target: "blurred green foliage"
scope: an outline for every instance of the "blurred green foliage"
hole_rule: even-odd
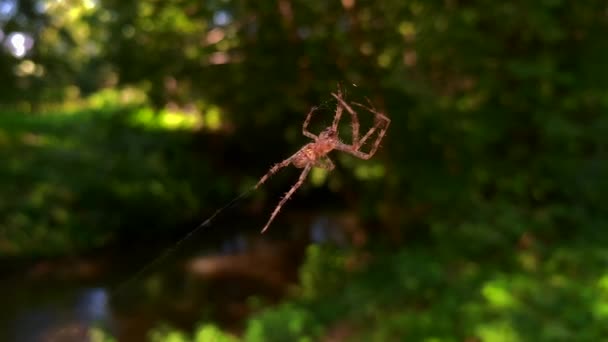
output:
[[[250,317],[241,341],[317,341],[323,338],[339,338],[350,341],[394,341],[398,340],[443,341],[479,340],[492,342],[509,341],[601,341],[608,335],[608,284],[606,238],[594,241],[584,238],[578,238],[548,248],[538,245],[517,250],[498,250],[486,261],[462,254],[456,246],[449,250],[441,246],[414,246],[392,253],[380,252],[372,263],[360,271],[350,272],[333,268],[329,274],[325,265],[318,269],[320,257],[324,264],[340,264],[354,255],[352,251],[340,251],[328,246],[310,246],[307,261],[302,267],[302,279],[316,276],[319,272],[331,277],[341,277],[341,283],[328,290],[314,291],[305,282],[299,286],[302,295],[276,307],[264,310]],[[200,341],[190,335],[167,327],[155,333],[157,341]],[[205,331],[215,331],[207,323],[200,326],[193,336],[199,336]],[[234,341],[234,336],[217,332],[217,341]],[[471,240],[476,244],[486,244],[479,240]]]
[[[0,117],[0,143],[4,152],[0,180],[2,196],[0,203],[0,255],[55,255],[87,250],[111,241],[133,238],[143,241],[163,231],[200,220],[201,211],[211,211],[205,204],[228,200],[230,179],[212,169],[208,159],[197,151],[192,118],[178,113],[160,112],[154,113],[149,107],[136,107],[123,109],[92,109],[70,113],[51,113],[33,117],[20,113],[3,113]]]
[[[330,176],[316,172],[312,180],[338,194],[332,208],[344,206],[358,214],[382,248],[368,247],[373,260],[362,270],[350,273],[344,263],[349,253],[313,246],[301,271],[301,291],[289,302],[252,316],[242,337],[248,340],[303,340],[350,332],[349,339],[387,341],[406,336],[413,340],[553,341],[602,340],[608,336],[606,255],[608,174],[608,25],[606,1],[482,1],[434,0],[330,2],[295,0],[268,2],[166,0],[162,1],[43,1],[46,10],[36,11],[34,2],[22,2],[20,15],[2,23],[2,31],[25,30],[37,39],[33,52],[21,59],[0,53],[1,105],[22,110],[19,114],[4,109],[0,115],[0,141],[2,152],[0,252],[10,254],[49,253],[100,245],[112,236],[133,229],[138,234],[192,220],[203,206],[222,202],[274,162],[301,146],[300,125],[309,106],[324,101],[337,82],[354,83],[394,120],[379,154],[366,163],[337,155],[338,169]],[[59,102],[71,103],[101,89],[130,86],[147,93],[146,107],[86,110],[73,114],[37,115],[39,111]],[[201,115],[195,119],[165,111],[167,107],[192,108]],[[188,335],[168,330],[155,335],[158,340],[184,340]],[[199,139],[213,134],[192,132],[197,124],[213,128],[218,140]],[[199,334],[217,334],[214,327],[204,323]],[[240,165],[213,162],[223,154]]]

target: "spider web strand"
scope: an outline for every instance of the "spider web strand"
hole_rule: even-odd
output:
[[[250,188],[234,198],[225,205],[217,210],[208,218],[195,228],[191,230],[183,237],[168,247],[164,249],[161,254],[143,267],[127,280],[110,292],[114,295],[119,294],[133,282],[155,266],[178,250],[181,245],[192,237],[203,228],[210,226],[212,220],[225,210],[230,208],[251,193],[256,188]]]

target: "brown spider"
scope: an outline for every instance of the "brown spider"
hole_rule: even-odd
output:
[[[303,183],[312,167],[317,167],[332,171],[335,166],[326,154],[333,150],[337,150],[349,153],[356,157],[366,160],[374,155],[390,123],[390,119],[382,113],[377,111],[369,101],[370,107],[352,101],[352,104],[367,110],[375,115],[375,122],[372,128],[360,139],[359,134],[359,123],[357,114],[343,98],[341,88],[338,86],[338,92],[331,95],[338,101],[334,119],[332,125],[324,130],[317,136],[307,130],[311,117],[318,107],[313,107],[309,112],[303,124],[302,131],[303,135],[315,141],[307,144],[289,158],[273,166],[256,184],[255,190],[261,185],[272,175],[282,168],[292,164],[296,167],[303,169],[298,181],[285,195],[272,213],[267,223],[261,232],[265,232],[284,204]],[[352,144],[346,144],[340,141],[338,134],[338,125],[344,109],[352,116]],[[368,154],[359,150],[378,128],[380,130],[376,139]]]

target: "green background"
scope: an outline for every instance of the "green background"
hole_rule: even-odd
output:
[[[4,48],[0,58],[0,256],[5,264],[87,254],[136,241],[159,241],[182,234],[254,184],[267,169],[309,142],[300,133],[302,121],[312,105],[322,105],[316,130],[330,122],[335,105],[330,95],[341,81],[353,99],[368,97],[393,121],[377,155],[367,162],[335,151],[331,156],[338,166],[331,174],[316,169],[270,228],[272,237],[290,234],[294,226],[308,226],[311,217],[344,215],[353,219],[356,233],[344,233],[347,243],[309,243],[302,263],[295,265],[298,278],[287,295],[273,305],[250,303],[251,311],[234,329],[203,317],[193,330],[159,324],[148,335],[154,341],[210,340],[283,341],[598,341],[608,339],[608,211],[604,201],[608,199],[608,7],[604,1],[409,1],[316,1],[294,0],[264,1],[164,1],[65,0],[61,1],[19,1],[15,14],[0,16]],[[282,195],[297,180],[297,172],[289,167],[244,202],[240,230],[257,233]],[[10,32],[26,32],[35,43],[24,57],[10,55]],[[104,329],[92,331],[98,339],[113,339]],[[362,111],[362,124],[368,128],[372,119]],[[345,141],[349,141],[346,116],[342,126]]]

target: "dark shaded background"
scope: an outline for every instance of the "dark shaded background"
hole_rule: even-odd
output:
[[[596,341],[608,339],[608,242],[607,224],[608,174],[608,5],[603,1],[355,1],[231,1],[0,0],[0,271],[5,335],[17,340],[209,341],[352,341]],[[199,223],[251,187],[268,168],[308,142],[299,131],[310,106],[320,105],[322,110],[313,126],[318,130],[330,122],[335,104],[330,95],[340,81],[354,101],[367,97],[393,120],[379,153],[367,162],[333,152],[337,168],[330,174],[317,169],[280,214],[267,235],[258,234],[280,197],[297,180],[298,171],[288,167],[262,189],[248,194],[182,243],[174,244]],[[364,127],[371,125],[371,115],[361,112]],[[143,266],[160,255],[166,256],[138,273]],[[349,141],[348,123],[344,122],[344,140]]]

